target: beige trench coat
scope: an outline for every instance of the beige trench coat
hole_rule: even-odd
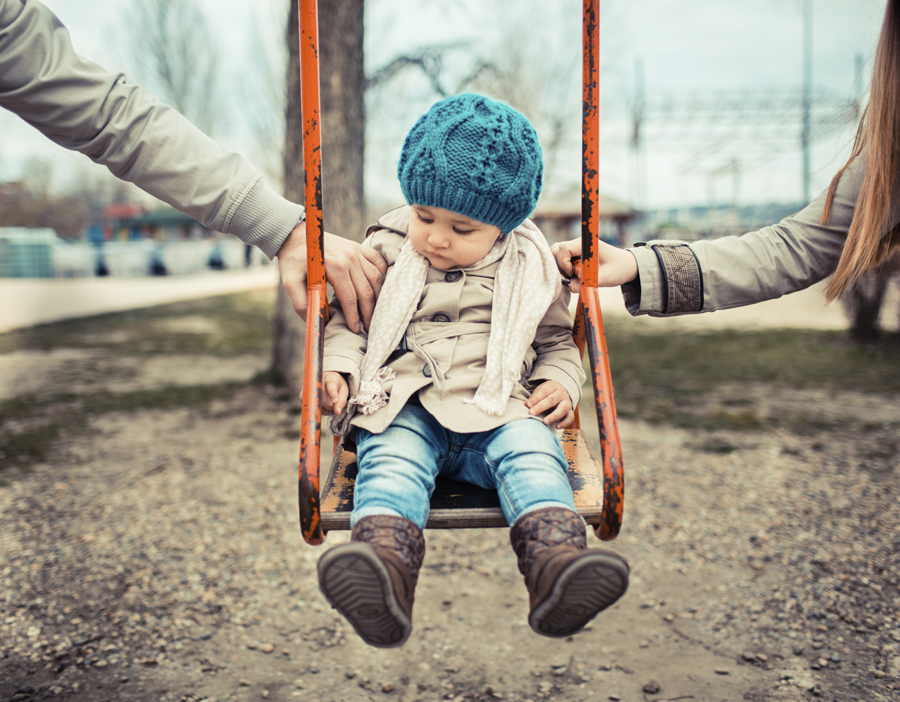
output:
[[[351,423],[375,433],[383,432],[410,398],[417,393],[421,404],[447,429],[464,434],[492,429],[515,420],[529,417],[525,402],[536,387],[546,380],[557,380],[566,390],[575,406],[578,402],[585,377],[580,357],[571,335],[572,321],[568,307],[569,291],[560,283],[560,291],[539,325],[534,342],[523,360],[521,376],[502,415],[490,415],[465,402],[473,398],[484,372],[489,335],[494,282],[497,263],[476,271],[456,270],[444,271],[429,267],[420,304],[411,321],[405,337],[406,352],[398,348],[387,363],[397,376],[384,385],[390,397],[388,404],[371,415],[356,414]],[[358,391],[359,375],[366,348],[366,333],[355,334],[347,326],[338,304],[332,301],[332,315],[325,332],[324,370],[343,373],[348,378],[351,396]],[[384,214],[368,231],[366,243],[383,255],[390,265],[395,261],[405,238],[411,208],[404,206]]]

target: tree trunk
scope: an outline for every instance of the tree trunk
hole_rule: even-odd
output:
[[[364,209],[363,180],[364,119],[363,0],[329,0],[319,3],[319,36],[322,163],[324,225],[326,230],[359,241],[363,237]],[[285,197],[296,202],[304,202],[304,184],[299,57],[298,10],[295,0],[291,5],[287,29],[289,54],[284,177]],[[276,377],[282,378],[290,393],[299,394],[302,383],[304,325],[295,313],[288,297],[279,285],[274,325],[273,368]]]
[[[879,268],[863,276],[847,290],[842,299],[842,304],[851,324],[849,329],[850,335],[855,341],[866,342],[875,340],[879,333],[879,317],[887,288],[892,273],[884,268]]]

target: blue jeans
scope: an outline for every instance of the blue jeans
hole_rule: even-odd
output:
[[[384,432],[377,435],[359,427],[355,431],[359,473],[354,487],[355,496],[351,524],[366,516],[387,514],[407,518],[423,529],[428,517],[431,495],[438,475],[498,491],[503,513],[510,525],[527,512],[546,507],[561,507],[574,510],[574,500],[566,474],[567,462],[554,432],[537,419],[517,420],[492,430],[475,433],[458,433],[447,430],[426,410],[416,402],[408,403]]]

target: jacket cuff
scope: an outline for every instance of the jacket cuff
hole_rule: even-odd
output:
[[[302,206],[288,201],[267,186],[263,178],[259,177],[248,189],[246,195],[240,199],[234,211],[226,218],[224,232],[233,234],[246,243],[259,247],[270,260],[275,258],[280,247],[304,216],[305,210]]]
[[[659,261],[664,281],[662,290],[665,296],[662,314],[677,314],[701,311],[703,306],[703,289],[699,263],[692,249],[686,244],[651,244],[650,248],[654,251]]]
[[[638,264],[638,282],[622,285],[627,310],[633,315],[646,314],[668,315],[700,312],[703,308],[703,283],[701,270],[697,257],[688,244],[677,242],[650,242],[646,245],[630,249]]]

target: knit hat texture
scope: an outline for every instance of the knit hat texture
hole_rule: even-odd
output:
[[[498,227],[504,234],[511,232],[534,211],[542,186],[542,154],[534,128],[522,114],[508,106],[480,95],[468,93],[451,97],[435,104],[417,122],[406,137],[398,165],[398,177],[403,194],[409,204],[443,208]]]

